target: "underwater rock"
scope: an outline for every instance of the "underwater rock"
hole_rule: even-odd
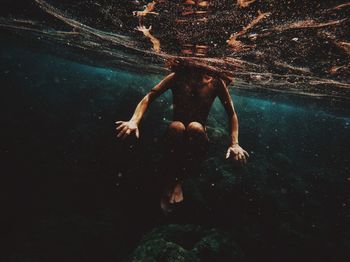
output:
[[[154,229],[149,233],[144,236],[142,241],[133,253],[129,261],[135,262],[139,261],[198,261],[194,253],[190,249],[198,239],[200,236],[200,227],[188,225],[183,226],[177,225],[169,225],[167,226],[162,226]]]
[[[177,262],[182,261],[186,262],[207,261],[241,261],[242,253],[230,235],[226,233],[223,233],[216,229],[203,229],[202,227],[195,225],[176,225],[172,224],[165,226],[161,226],[146,234],[140,244],[133,253],[129,261],[135,262],[142,261],[162,261]]]
[[[162,239],[154,239],[147,242],[140,246],[136,249],[132,258],[130,261],[135,262],[155,262],[159,261],[178,262],[187,262],[198,261],[192,252],[186,250],[180,246],[174,243],[166,241]]]
[[[212,230],[207,230],[205,235],[195,246],[193,250],[194,252],[201,261],[242,261],[243,256],[242,252],[233,240],[231,235],[222,233],[215,229],[210,229]]]

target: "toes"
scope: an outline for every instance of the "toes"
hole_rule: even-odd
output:
[[[174,195],[174,199],[175,203],[178,203],[183,201],[183,195],[182,191],[178,192],[175,192]]]
[[[179,202],[183,201],[183,196],[182,192],[177,192],[176,194],[175,192],[174,199],[175,203],[179,203]]]
[[[174,194],[170,197],[169,202],[170,204],[174,204],[175,202],[175,195]]]

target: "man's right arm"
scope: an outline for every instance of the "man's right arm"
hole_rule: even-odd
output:
[[[144,114],[151,103],[154,100],[170,88],[174,78],[175,74],[176,73],[172,73],[167,76],[148,93],[144,97],[139,103],[136,108],[133,115],[130,120],[126,122],[122,121],[116,121],[117,126],[116,131],[117,129],[117,138],[121,137],[124,138],[132,133],[135,133],[136,137],[139,137],[139,132],[138,127],[141,120]]]

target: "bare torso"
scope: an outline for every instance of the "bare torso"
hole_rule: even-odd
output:
[[[209,76],[205,75],[204,76],[196,77],[190,79],[186,77],[177,77],[175,78],[171,88],[173,96],[173,121],[180,121],[187,126],[190,122],[198,122],[205,126],[209,113],[211,107],[217,95],[217,80]]]

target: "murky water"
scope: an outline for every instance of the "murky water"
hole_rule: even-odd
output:
[[[7,240],[4,255],[7,261],[125,261],[256,261],[263,258],[273,261],[348,261],[350,242],[349,136],[350,122],[348,106],[349,72],[348,34],[349,24],[349,5],[344,1],[288,1],[256,1],[241,7],[234,1],[215,1],[210,7],[179,8],[180,1],[160,1],[152,13],[140,19],[131,12],[144,10],[144,1],[34,1],[4,1],[0,10],[0,50],[1,111],[3,143],[1,149],[5,182],[1,195],[5,202],[0,222],[8,227],[3,234]],[[199,177],[188,178],[184,186],[186,204],[174,215],[165,217],[160,213],[157,189],[161,174],[158,167],[162,152],[162,137],[172,115],[170,94],[165,94],[154,103],[141,124],[141,141],[125,144],[116,141],[114,131],[114,120],[128,119],[141,97],[165,75],[164,60],[172,56],[187,56],[233,72],[237,79],[230,89],[240,121],[240,142],[251,155],[248,165],[241,169],[233,167],[224,159],[227,142],[227,118],[219,101],[215,101],[208,120],[209,152]],[[155,48],[154,43],[134,28],[140,25],[151,26],[152,36],[158,38],[159,49]],[[192,38],[209,48],[190,47],[185,44]],[[206,18],[205,24],[196,24],[191,20]],[[182,12],[206,11],[187,15]],[[258,20],[259,14],[271,13]],[[176,23],[179,18],[188,21]]]

